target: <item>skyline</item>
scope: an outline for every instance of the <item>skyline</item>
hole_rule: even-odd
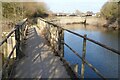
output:
[[[68,13],[72,13],[76,11],[77,10],[81,11],[82,12],[93,11],[95,13],[99,12],[102,7],[104,4],[104,3],[108,1],[109,0],[98,0],[100,1],[96,0],[91,0],[93,1],[87,0],[83,0],[85,1],[79,0],[37,0],[35,1],[41,2],[41,1],[46,3],[48,9],[56,13],[63,12]]]

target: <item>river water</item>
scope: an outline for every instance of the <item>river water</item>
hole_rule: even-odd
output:
[[[116,54],[97,45],[91,42],[87,41],[86,54],[86,61],[87,59],[89,63],[90,63],[100,71],[100,73],[102,73],[104,77],[109,78],[118,78],[118,57],[120,57]],[[108,46],[118,50],[118,31],[114,31],[108,30],[104,28],[101,28],[93,26],[86,26],[78,24],[76,25],[67,25],[64,27],[72,31],[73,31],[82,35],[87,34],[87,37],[93,39],[102,43]],[[65,31],[64,34],[65,35],[64,39],[66,43],[72,47],[72,48],[78,52],[81,57],[82,55],[83,39],[76,36],[70,33]],[[80,59],[65,46],[64,49],[64,54],[65,52],[64,56],[67,61],[72,65],[75,64],[79,64],[79,75],[81,72],[81,59]],[[85,66],[85,78],[99,78],[99,76],[95,75],[97,74],[93,72],[92,69],[90,69],[86,64]]]

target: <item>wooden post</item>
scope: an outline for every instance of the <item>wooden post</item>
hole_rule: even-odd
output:
[[[64,29],[63,31],[61,27],[58,27],[58,49],[60,52],[60,57],[64,57],[64,44],[62,44],[62,41],[64,41]]]
[[[6,46],[5,48],[6,42],[2,45],[1,50],[2,48],[1,54],[2,52],[2,64],[4,64],[4,62],[6,54]],[[5,35],[4,32],[2,37],[4,40],[5,36]]]
[[[53,46],[55,55],[58,56],[57,50],[56,48],[57,44],[56,41],[57,35],[56,37],[57,33],[56,30],[57,32],[57,28],[53,26],[53,37],[52,35],[53,41]]]
[[[24,26],[26,25],[21,25],[21,33],[20,31],[21,35],[21,42],[23,45],[24,33]]]
[[[16,47],[16,59],[19,59],[20,49],[20,39],[19,26],[17,24],[16,27],[17,29],[15,31],[15,38],[17,46]]]
[[[12,50],[14,48],[14,44],[13,39],[14,36],[9,37],[11,38],[11,42]],[[13,51],[12,58],[14,61],[14,53]]]
[[[28,34],[26,34],[28,29],[28,25],[26,25],[24,33],[24,40],[26,40],[26,35]]]
[[[21,34],[20,30],[20,26],[18,25],[16,25],[17,30],[16,28],[15,33],[15,38],[17,46],[16,47],[16,59],[19,59],[23,57],[24,56],[26,56],[22,53],[21,48],[21,41],[20,43],[21,39],[21,35],[19,34]]]
[[[16,25],[15,35],[16,45],[17,43],[16,48],[16,59],[18,59],[19,48],[18,44],[19,46],[18,41],[19,38],[18,33],[18,27],[20,27]]]
[[[57,52],[59,56],[60,46],[60,36],[59,31],[59,27],[57,27]]]
[[[74,72],[78,74],[78,64],[75,64],[74,67]]]
[[[8,53],[7,48],[7,39],[4,44],[2,49],[3,49],[4,58],[7,58],[8,54],[7,51]],[[3,34],[3,39],[7,37],[5,36],[8,34],[4,33]]]
[[[61,42],[60,33],[60,27],[58,27],[58,51],[60,51],[61,47],[61,43],[60,40]]]
[[[64,44],[62,44],[62,41],[64,41],[64,29],[63,31],[61,27],[61,38],[60,42],[61,46],[61,56],[64,57]]]
[[[16,46],[15,39],[15,34],[12,38],[13,46],[13,48],[15,44]],[[13,55],[15,60],[16,54],[16,49],[15,49]]]
[[[85,33],[83,43],[83,50],[82,57],[85,61],[86,51],[86,39],[87,35]],[[81,72],[81,78],[84,80],[83,78],[84,78],[85,65],[85,63],[86,62],[82,61]]]
[[[23,36],[22,27],[24,26],[20,25],[19,26],[19,32],[18,33],[20,37],[20,46],[22,42],[21,43]]]
[[[2,55],[2,67],[4,63],[4,53],[0,54]]]

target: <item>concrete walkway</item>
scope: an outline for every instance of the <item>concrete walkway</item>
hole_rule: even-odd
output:
[[[26,44],[24,49],[25,57],[18,62],[15,68],[14,78],[68,78],[70,77],[67,72],[64,66],[63,67],[63,63],[61,62],[59,57],[53,55],[55,54],[51,51],[50,47],[45,44],[45,40],[40,36],[37,28],[33,27],[29,29],[28,30],[28,39],[26,40]]]

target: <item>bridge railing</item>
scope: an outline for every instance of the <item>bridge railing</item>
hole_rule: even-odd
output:
[[[65,29],[58,25],[53,23],[41,18],[38,19],[39,28],[40,26],[43,30],[43,32],[45,32],[44,29],[45,29],[47,33],[43,35],[47,36],[46,37],[46,38],[53,48],[55,52],[56,52],[60,55],[61,59],[67,63],[65,59],[64,58],[64,45],[68,47],[75,55],[81,59],[82,63],[81,69],[81,73],[80,77],[83,79],[84,78],[85,64],[87,64],[87,66],[91,68],[98,76],[105,80],[105,77],[101,74],[97,68],[96,68],[85,59],[86,51],[86,41],[89,41],[102,47],[119,55],[120,55],[120,52],[117,50],[107,46],[99,42],[92,39],[88,38],[86,34],[84,36],[74,32],[67,29]],[[73,49],[66,43],[64,41],[64,31],[66,31],[79,37],[83,39],[83,43],[82,56],[80,56],[78,52],[77,52]],[[74,69],[74,70],[70,67],[70,70],[71,68],[74,73],[74,76],[77,77],[78,77],[78,64]],[[49,31],[52,29],[54,31]],[[69,67],[70,66],[69,64],[68,62]]]
[[[11,76],[12,70],[12,65],[14,64],[15,60],[20,59],[24,54],[22,52],[22,48],[21,46],[24,42],[24,40],[26,36],[27,26],[28,28],[27,23],[27,18],[17,24],[15,26],[9,33],[5,35],[4,33],[3,38],[3,39],[0,43],[1,50],[2,56],[2,78],[9,78]]]
[[[61,27],[54,27],[54,25],[50,24],[45,22],[45,20],[41,18],[41,19],[42,20],[38,19],[38,25],[41,31],[40,30],[41,34],[43,34],[46,39],[47,40],[49,40],[47,41],[51,44],[50,45],[56,54],[57,55],[65,56],[63,54],[59,54],[65,52],[62,50],[64,50],[64,46],[62,45],[61,44],[61,40],[64,40],[64,32]],[[58,52],[59,49],[59,53]]]

